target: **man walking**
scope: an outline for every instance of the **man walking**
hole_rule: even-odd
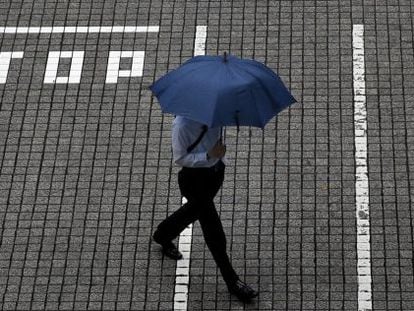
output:
[[[175,163],[182,167],[178,174],[178,181],[181,193],[187,199],[187,203],[159,224],[153,236],[154,241],[160,244],[165,255],[176,260],[182,259],[182,255],[172,241],[190,224],[199,220],[206,243],[210,250],[214,259],[218,266],[230,292],[243,301],[248,301],[259,294],[241,280],[233,269],[226,250],[226,239],[222,224],[213,201],[215,196],[221,187],[224,179],[225,165],[223,159],[227,150],[220,139],[221,128],[210,128],[200,123],[177,115],[174,120],[172,130],[172,136],[173,158]]]

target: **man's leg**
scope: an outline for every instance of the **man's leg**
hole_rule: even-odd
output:
[[[210,201],[203,204],[201,213],[200,214],[199,220],[207,246],[208,246],[216,263],[220,270],[224,280],[225,280],[226,284],[230,284],[238,279],[238,277],[231,264],[227,253],[226,246],[226,239],[222,224],[218,214],[215,208],[213,201]]]
[[[190,224],[194,222],[198,219],[199,215],[198,207],[195,203],[193,192],[196,190],[195,184],[197,184],[197,175],[187,170],[181,170],[178,175],[178,181],[181,193],[181,194],[187,198],[188,202],[183,205],[176,211],[159,224],[154,236],[158,243],[163,244],[170,243],[174,239]]]
[[[198,214],[197,207],[193,203],[189,201],[172,214],[159,224],[157,229],[155,233],[154,233],[160,242],[166,243],[170,242],[178,236],[188,225],[192,223],[198,219]]]
[[[226,239],[222,224],[214,205],[213,199],[221,186],[224,178],[224,165],[222,168],[215,172],[211,177],[208,189],[208,197],[201,202],[208,202],[204,204],[200,210],[200,215],[199,219],[206,242],[218,266],[230,292],[235,295],[241,300],[247,302],[258,295],[258,293],[245,283],[239,279],[231,264],[226,251]]]
[[[220,188],[224,178],[224,167],[213,174],[212,172],[207,173],[203,170],[192,170],[180,171],[179,176],[179,184],[182,195],[186,197],[188,202],[159,225],[159,230],[155,231],[161,236],[161,232],[171,240],[176,236],[189,224],[199,219],[205,240],[216,262],[231,293],[235,294],[240,300],[248,300],[256,296],[257,292],[253,291],[248,285],[240,281],[230,262],[226,249],[226,239],[222,224],[214,205],[213,199]]]

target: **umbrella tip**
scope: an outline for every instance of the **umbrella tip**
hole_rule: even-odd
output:
[[[239,132],[239,125],[240,127],[239,116],[240,112],[241,111],[237,110],[235,112],[235,119],[237,128],[237,132]]]

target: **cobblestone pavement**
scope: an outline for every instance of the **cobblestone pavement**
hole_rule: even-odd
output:
[[[359,310],[358,290],[354,123],[353,60],[352,27],[357,24],[364,26],[370,225],[370,250],[373,310],[414,310],[413,250],[414,144],[414,55],[413,42],[414,2],[410,0],[247,1],[143,0],[56,1],[0,0],[0,310],[173,310],[176,263],[161,256],[160,249],[149,239],[154,227],[182,203],[176,179],[177,168],[171,161],[171,116],[163,116],[148,87],[155,80],[193,55],[196,26],[207,26],[206,54],[221,54],[226,51],[244,58],[256,58],[278,72],[298,102],[269,123],[264,130],[249,128],[227,130],[228,165],[225,183],[216,200],[227,237],[232,262],[242,278],[260,290],[260,296],[251,304],[242,304],[229,294],[204,243],[199,224],[194,223],[187,310]],[[100,26],[128,26],[124,28],[95,28]],[[155,27],[139,29],[134,26]]]

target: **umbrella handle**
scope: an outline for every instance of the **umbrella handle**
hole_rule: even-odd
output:
[[[220,132],[220,140],[224,145],[225,143],[226,130],[225,127],[221,127]]]
[[[235,113],[235,118],[237,129],[238,133],[239,132],[239,128],[240,124],[239,119],[239,115],[240,111],[238,109]]]

